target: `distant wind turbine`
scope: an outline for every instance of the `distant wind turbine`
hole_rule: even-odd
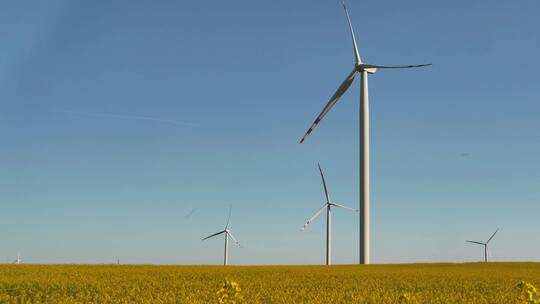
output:
[[[193,209],[189,211],[185,216],[186,219],[188,219],[195,213],[197,209]]]
[[[238,240],[232,235],[231,230],[230,228],[229,230],[229,225],[231,214],[232,207],[230,208],[229,209],[229,213],[227,221],[227,223],[224,230],[221,231],[204,238],[203,241],[205,240],[221,234],[224,234],[225,241],[224,254],[224,265],[228,265],[228,239],[229,237],[234,241],[237,246],[241,246]]]
[[[304,142],[305,140],[351,85],[357,73],[361,75],[360,101],[360,150],[359,154],[360,162],[360,197],[359,201],[360,211],[359,244],[360,264],[370,264],[370,215],[370,188],[369,184],[370,180],[369,161],[369,110],[368,87],[368,74],[374,74],[379,69],[413,68],[427,66],[432,64],[408,65],[383,65],[363,63],[357,46],[356,39],[348,12],[344,2],[342,3],[345,11],[352,39],[352,43],[355,60],[355,65],[353,69],[342,83],[302,138],[300,143]]]
[[[339,204],[332,202],[330,199],[328,191],[323,172],[319,163],[318,166],[322,180],[323,185],[325,194],[326,202],[303,226],[302,230],[304,230],[326,209],[327,216],[326,237],[326,265],[331,265],[331,241],[332,243],[331,236],[332,232],[331,231],[332,227],[331,220],[331,209],[333,206],[342,208],[353,211],[358,212],[358,210]]]
[[[488,262],[488,245],[491,240],[492,240],[495,235],[499,230],[499,228],[496,229],[496,230],[491,236],[485,243],[474,241],[469,240],[465,241],[468,242],[481,245],[484,246],[484,252],[485,262]]]
[[[17,254],[17,258],[13,263],[13,264],[17,264],[17,265],[22,263],[22,259],[20,255],[20,253]]]

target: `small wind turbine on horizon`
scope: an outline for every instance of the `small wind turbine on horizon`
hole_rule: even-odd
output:
[[[358,212],[358,210],[339,204],[332,202],[330,198],[324,176],[323,172],[319,163],[318,166],[320,173],[324,189],[325,194],[326,202],[303,226],[302,230],[304,230],[326,209],[327,220],[326,233],[326,265],[331,265],[331,241],[332,243],[331,236],[332,233],[331,228],[332,227],[331,220],[331,209],[333,206],[353,211]]]
[[[354,67],[323,109],[300,141],[302,144],[305,140],[351,85],[357,73],[361,75],[360,99],[360,149],[359,153],[360,163],[360,191],[359,208],[360,212],[359,241],[359,264],[370,264],[370,196],[369,145],[369,111],[368,88],[368,74],[374,74],[379,69],[411,68],[428,66],[432,64],[406,65],[381,65],[364,63],[361,58],[357,45],[356,40],[351,21],[345,3],[343,2],[343,7],[345,11],[352,39],[352,43],[355,59],[355,63]]]
[[[204,238],[201,240],[203,241],[205,240],[221,234],[224,234],[225,241],[224,254],[224,264],[222,265],[228,265],[228,243],[229,237],[234,241],[237,246],[241,246],[238,240],[232,235],[231,230],[230,228],[229,230],[229,225],[231,214],[232,207],[230,208],[229,209],[229,213],[226,225],[224,230],[221,231]]]
[[[22,263],[22,259],[20,255],[20,252],[17,253],[17,257],[16,259],[13,263],[13,264],[17,264],[17,265]]]
[[[491,240],[492,240],[495,235],[499,230],[499,228],[496,229],[496,230],[486,242],[484,243],[476,241],[467,240],[466,242],[468,242],[481,245],[484,246],[484,252],[485,262],[488,262],[488,245]]]

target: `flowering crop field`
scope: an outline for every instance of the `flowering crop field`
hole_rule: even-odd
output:
[[[135,265],[0,265],[0,303],[487,303],[540,303],[540,297],[533,288],[540,285],[540,263],[468,263],[464,264],[438,264],[311,266],[157,266]]]

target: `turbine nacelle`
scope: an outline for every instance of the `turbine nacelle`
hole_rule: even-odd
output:
[[[369,65],[363,64],[355,65],[358,72],[366,71],[368,74],[372,74],[376,73],[377,69],[378,68],[370,67],[369,66]]]
[[[355,70],[360,73],[364,71],[368,72],[370,74],[374,74],[377,70],[377,68],[373,67],[374,65],[362,63],[360,62],[356,62],[355,66]]]
[[[376,73],[377,69],[375,68],[366,68],[365,70],[368,74],[372,74]]]

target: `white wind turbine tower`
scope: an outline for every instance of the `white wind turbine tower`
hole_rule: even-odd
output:
[[[488,245],[491,240],[492,240],[495,235],[499,230],[499,228],[496,229],[496,230],[486,242],[484,243],[476,241],[467,240],[466,242],[468,242],[481,245],[484,246],[484,254],[485,262],[488,262]]]
[[[17,258],[13,263],[13,264],[17,264],[17,265],[22,263],[22,259],[20,255],[20,251],[19,253],[18,251]]]
[[[359,260],[360,264],[370,264],[370,201],[369,140],[369,111],[368,88],[368,74],[374,74],[379,69],[410,68],[428,66],[432,64],[408,65],[381,65],[364,63],[361,58],[357,45],[355,36],[352,25],[345,3],[343,3],[350,31],[355,59],[355,65],[353,69],[346,78],[317,117],[300,142],[304,142],[318,124],[337,102],[350,86],[358,73],[361,77],[360,98],[360,141],[360,149],[359,153],[360,163],[360,180],[359,184],[360,192],[359,206],[360,211],[359,242]]]
[[[304,224],[302,230],[305,230],[308,226],[310,224],[326,209],[327,216],[326,237],[326,265],[331,265],[331,244],[332,242],[331,237],[332,233],[331,214],[331,207],[338,207],[358,212],[358,210],[339,204],[335,203],[331,201],[329,195],[323,172],[319,163],[318,166],[322,180],[325,194],[326,201],[324,205]]]
[[[229,210],[229,214],[228,216],[227,223],[224,230],[221,231],[211,235],[201,240],[205,240],[221,234],[224,234],[225,243],[224,252],[224,265],[228,265],[228,241],[229,237],[234,241],[237,246],[240,246],[239,242],[232,234],[230,229],[229,228],[229,223],[231,214],[232,206]]]

